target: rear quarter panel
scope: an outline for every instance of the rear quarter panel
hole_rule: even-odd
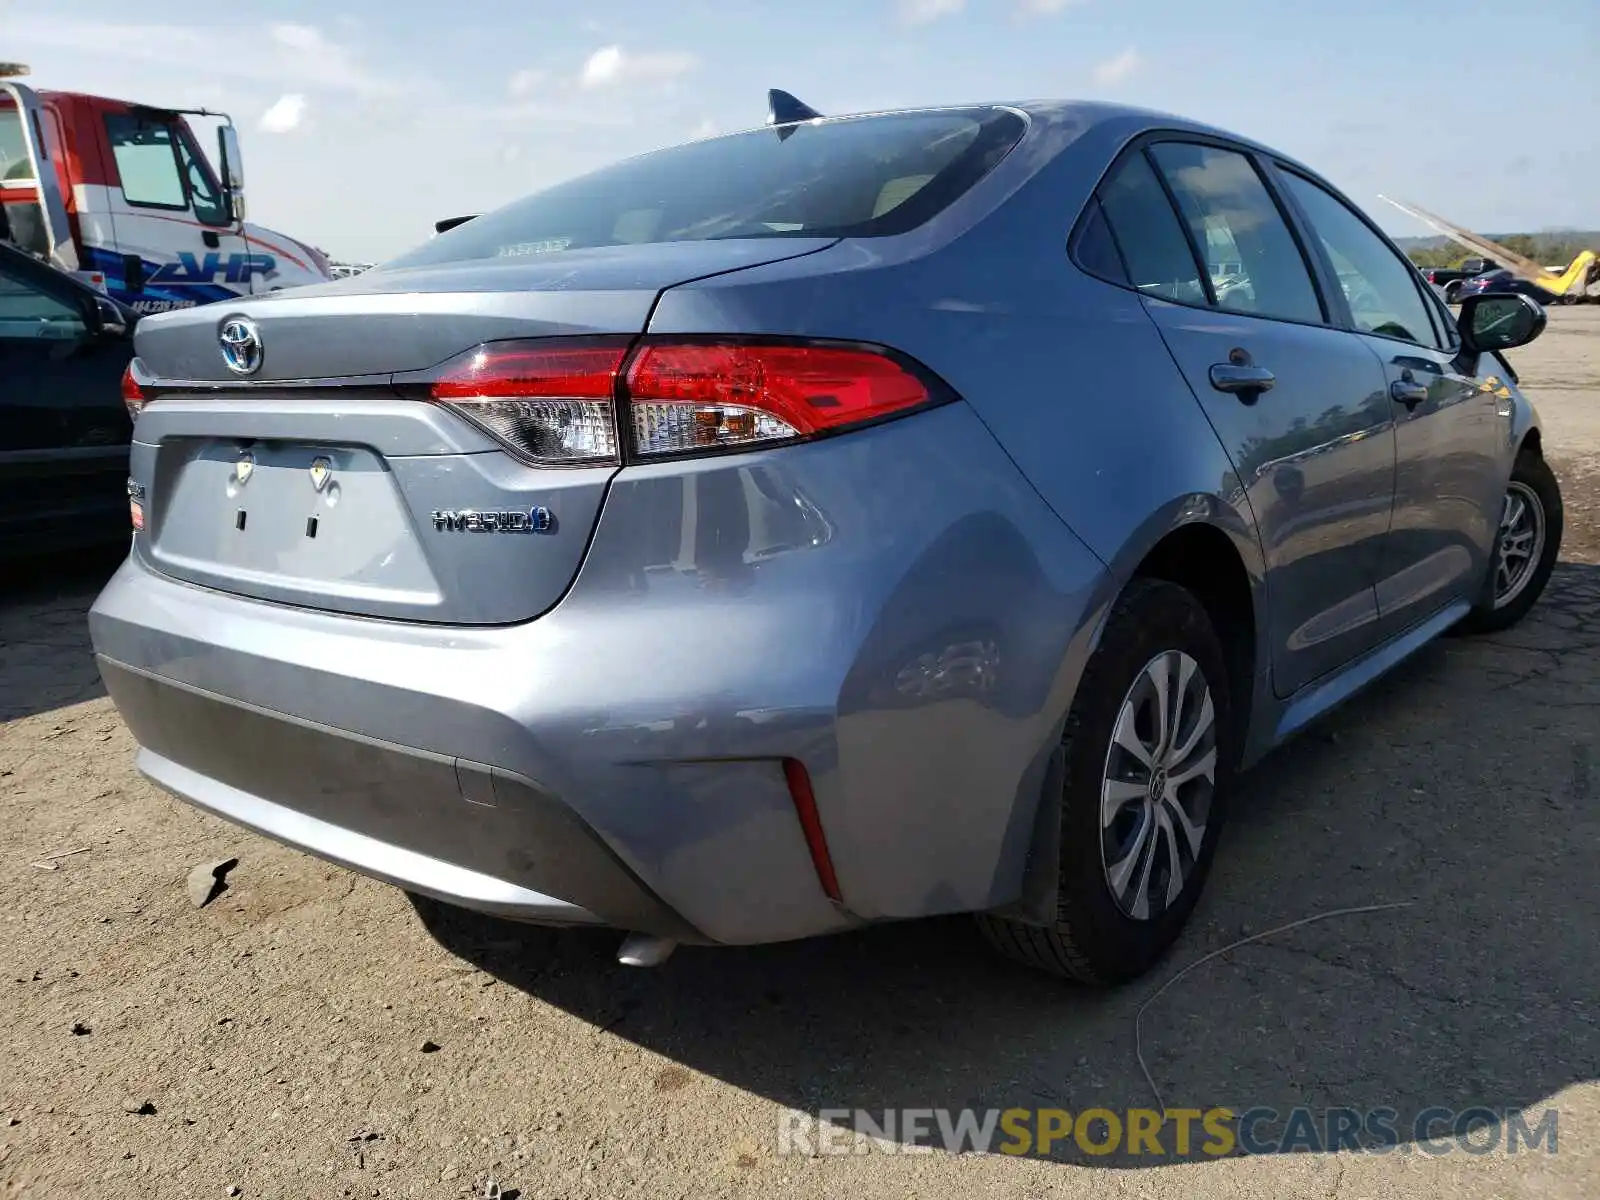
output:
[[[984,620],[1054,657],[1026,712],[1004,713],[989,705],[921,706],[847,688],[839,701],[838,771],[818,782],[825,827],[851,831],[840,876],[863,880],[892,861],[888,882],[845,885],[850,898],[878,889],[864,916],[982,907],[972,870],[953,863],[969,845],[993,846],[997,830],[1021,849],[1031,828],[1047,760],[1110,599],[1160,538],[1185,521],[1211,522],[1230,535],[1257,590],[1263,574],[1253,518],[1230,461],[1135,295],[1084,276],[1067,260],[1066,243],[1075,218],[1116,148],[1143,125],[1127,123],[1061,134],[1050,147],[1019,146],[1024,158],[987,193],[900,238],[847,241],[816,255],[670,289],[662,295],[648,328],[651,334],[761,333],[861,340],[891,346],[916,358],[951,385],[977,417],[966,445],[952,444],[940,465],[951,487],[968,488],[965,454],[982,464],[991,436],[1050,514],[1047,525],[1006,522],[1001,504],[949,528],[901,575],[902,603],[891,597],[877,618],[885,636],[934,621],[926,606],[976,599]],[[1092,595],[1052,609],[1036,581],[1056,568],[1065,532],[1109,568]],[[952,860],[931,871],[890,835],[896,822],[950,830]],[[1016,899],[1021,858],[1001,852],[988,902]],[[866,816],[853,782],[894,780],[895,802]],[[1016,625],[1045,616],[1071,625],[1051,638],[1015,636]],[[981,599],[970,582],[984,577]]]

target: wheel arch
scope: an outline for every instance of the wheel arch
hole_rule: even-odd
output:
[[[1265,710],[1259,701],[1270,675],[1270,656],[1261,615],[1266,601],[1264,562],[1252,519],[1232,506],[1208,494],[1180,498],[1147,520],[1111,564],[1109,592],[1096,610],[1096,625],[1086,653],[1097,651],[1111,610],[1127,587],[1137,579],[1157,579],[1183,586],[1196,596],[1209,615],[1227,656],[1236,763],[1242,763],[1252,739],[1250,725],[1254,714]],[[1041,780],[1018,904],[1005,911],[1026,922],[1048,926],[1055,918],[1061,833],[1057,795],[1062,785],[1060,740],[1076,689],[1076,681],[1053,728],[1052,742],[1035,765],[1032,777]]]

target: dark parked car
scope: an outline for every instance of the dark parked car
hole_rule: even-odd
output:
[[[82,282],[4,243],[0,243],[0,555],[81,547],[127,539],[129,535],[128,459],[132,424],[118,383],[133,355],[134,314]]]
[[[1453,305],[1459,302],[1461,283],[1476,276],[1500,269],[1498,264],[1492,260],[1480,258],[1465,259],[1459,266],[1447,268],[1422,268],[1422,274],[1429,283],[1439,288],[1446,302]]]
[[[1537,300],[1542,306],[1560,302],[1560,298],[1553,293],[1504,269],[1496,269],[1464,281],[1457,285],[1457,300],[1476,295],[1517,294],[1525,295]]]
[[[1108,984],[1146,971],[1180,933],[1209,872],[1233,775],[1448,629],[1503,630],[1538,600],[1559,551],[1562,505],[1535,414],[1500,353],[1539,336],[1545,313],[1523,296],[1470,297],[1453,317],[1379,228],[1311,170],[1261,145],[1177,118],[1106,105],[1034,102],[793,121],[650,153],[479,216],[356,278],[145,319],[128,392],[140,409],[131,471],[156,513],[89,614],[100,670],[152,781],[208,811],[435,899],[538,922],[624,929],[623,962],[658,963],[678,941],[725,945],[771,942],[942,913],[973,912],[999,950],[1048,971]]]

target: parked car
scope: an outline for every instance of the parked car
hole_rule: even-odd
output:
[[[24,252],[0,242],[0,557],[115,542],[129,538],[128,464],[131,421],[120,394],[119,381],[133,355],[134,313],[86,284]]]
[[[1468,296],[1481,295],[1518,294],[1529,296],[1544,306],[1562,301],[1555,294],[1504,269],[1498,269],[1461,282],[1457,289],[1458,300]]]
[[[1522,296],[1470,296],[1454,321],[1378,226],[1311,170],[1264,146],[1197,124],[1106,105],[1037,102],[792,121],[639,156],[479,216],[354,279],[145,321],[128,383],[139,412],[132,470],[153,514],[89,616],[98,663],[150,779],[201,808],[427,897],[536,922],[629,930],[622,961],[657,963],[679,942],[733,945],[797,938],[938,913],[972,912],[1000,951],[1061,976],[1108,984],[1145,972],[1180,934],[1213,861],[1235,773],[1449,629],[1498,630],[1522,618],[1546,585],[1561,538],[1562,508],[1534,412],[1500,353],[1538,336],[1545,314]]]
[[[1422,268],[1422,274],[1428,282],[1441,288],[1447,303],[1453,305],[1459,302],[1461,283],[1468,279],[1501,268],[1493,260],[1481,258],[1468,258],[1455,268]]]

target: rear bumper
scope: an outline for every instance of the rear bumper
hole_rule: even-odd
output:
[[[1027,486],[969,408],[956,404],[844,438],[750,455],[628,468],[612,484],[580,572],[563,600],[538,620],[508,626],[441,626],[343,615],[228,595],[157,573],[136,549],[92,607],[89,627],[109,690],[142,749],[140,767],[160,785],[203,808],[334,861],[458,904],[536,921],[609,925],[688,940],[736,944],[800,938],[874,921],[1000,907],[1019,897],[1043,776],[1110,586],[1104,567]],[[844,903],[824,895],[781,765],[792,757],[806,766]]]
[[[465,761],[423,752],[258,709],[98,657],[108,690],[141,747],[136,766],[147,778],[182,799],[250,829],[401,887],[497,915],[558,925],[611,924],[680,938],[697,936],[641,883],[570,810],[528,780]],[[517,881],[529,877],[583,900],[579,903],[545,894]],[[428,853],[409,848],[425,830]],[[267,798],[292,796],[294,808]]]

